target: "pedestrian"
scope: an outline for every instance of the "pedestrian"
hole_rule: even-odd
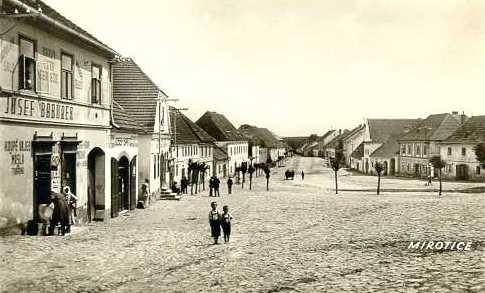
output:
[[[221,216],[221,226],[223,231],[224,237],[224,242],[228,244],[230,236],[231,232],[231,220],[233,219],[231,214],[229,213],[229,209],[228,205],[224,205],[223,208],[223,213]]]
[[[209,180],[209,190],[210,188],[209,196],[213,196],[214,182],[214,176],[211,176]]]
[[[77,204],[78,198],[71,191],[69,186],[65,186],[63,190],[68,209],[69,220],[69,224],[67,227],[66,233],[70,233],[70,226],[75,224],[76,223],[77,211]]]
[[[186,176],[184,175],[181,180],[181,186],[182,192],[183,194],[187,194],[187,192],[188,180]]]
[[[148,196],[147,200],[147,204],[150,205],[151,199],[152,194],[151,194],[150,190],[150,186],[149,181],[148,179],[145,179],[145,183],[144,183],[146,187],[146,189]]]
[[[304,176],[305,176],[303,169],[301,172],[301,176],[302,180],[304,180]]]
[[[137,204],[137,208],[144,209],[147,207],[147,204],[149,196],[148,192],[148,188],[147,184],[143,183],[141,186],[141,193],[139,197],[139,200]]]
[[[218,177],[216,176],[214,176],[214,184],[213,182],[214,188],[214,196],[216,196],[220,197],[219,186],[220,188],[220,181]]]
[[[214,240],[214,244],[218,244],[218,238],[220,237],[221,231],[221,215],[217,209],[217,204],[214,200],[212,203],[211,201],[211,210],[209,214],[209,222],[211,230],[211,236],[212,236]]]
[[[228,194],[231,194],[232,193],[232,189],[233,181],[231,177],[229,177],[227,181],[228,190]]]
[[[54,206],[53,208],[52,217],[48,231],[48,235],[54,235],[54,230],[57,225],[60,225],[60,230],[57,231],[64,235],[69,229],[70,221],[69,216],[68,205],[65,196],[57,192],[51,191],[51,199]]]

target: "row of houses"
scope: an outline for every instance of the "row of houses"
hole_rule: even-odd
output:
[[[438,175],[428,161],[434,156],[439,156],[447,163],[442,172],[444,178],[460,180],[483,180],[485,175],[475,155],[474,148],[478,143],[485,143],[485,116],[476,116],[468,117],[464,114],[453,112],[447,113],[433,114],[424,119],[366,119],[364,124],[359,125],[351,130],[331,130],[312,142],[307,142],[298,150],[303,154],[324,157],[334,157],[337,145],[342,142],[343,152],[348,167],[366,174],[375,174],[374,166],[377,162],[381,162],[385,165],[384,175],[397,175],[424,178]]]
[[[284,156],[285,148],[283,144],[265,145],[253,142],[260,134],[253,136],[239,130],[222,114],[208,111],[194,122],[172,105],[170,97],[130,58],[124,58],[119,53],[67,19],[42,1],[20,0],[2,0],[0,5],[0,142],[4,146],[0,156],[2,171],[0,182],[0,228],[12,224],[39,220],[38,206],[48,202],[51,191],[60,192],[62,187],[67,186],[78,196],[78,218],[80,222],[101,221],[116,217],[124,211],[135,209],[142,183],[147,183],[152,194],[157,195],[189,174],[189,163],[194,162],[205,163],[208,168],[206,174],[224,177],[236,175],[236,168],[245,162],[251,163],[266,162],[266,158]],[[274,140],[280,139],[273,135]]]

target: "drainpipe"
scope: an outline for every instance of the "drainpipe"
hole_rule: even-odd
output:
[[[96,47],[97,48],[110,53],[114,55],[121,55],[115,51],[107,46],[91,38],[84,35],[65,25],[43,14],[36,9],[30,6],[25,4],[18,0],[3,0],[4,2],[8,2],[14,5],[22,8],[25,10],[30,10],[34,14],[33,17],[37,17],[50,24],[60,29],[68,32]]]

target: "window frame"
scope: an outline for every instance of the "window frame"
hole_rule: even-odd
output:
[[[61,74],[60,81],[60,98],[62,99],[69,100],[73,100],[74,98],[74,66],[75,62],[74,59],[74,55],[64,50],[60,50],[60,70]],[[62,64],[62,60],[63,56],[66,56],[71,58],[71,64],[70,77],[71,81],[70,83],[71,87],[70,91],[71,95],[71,97],[65,97],[63,91],[63,83],[64,71]]]
[[[29,37],[23,34],[18,34],[18,61],[19,65],[18,72],[18,90],[24,90],[28,91],[37,92],[37,40]],[[21,44],[22,40],[32,43],[33,47],[33,58],[28,57],[26,58],[32,59],[34,63],[33,76],[33,82],[32,89],[27,89],[25,86],[25,57],[23,58],[23,62],[20,62],[22,56],[26,56],[21,53]],[[20,65],[23,65],[23,70],[21,71]],[[22,77],[22,83],[20,77],[23,71]]]
[[[91,65],[91,104],[95,104],[100,105],[102,104],[102,76],[102,66],[96,63],[92,62]],[[97,98],[96,102],[94,99],[95,95],[94,96],[94,91],[93,84],[95,80],[99,83],[99,97],[95,97]],[[97,68],[99,72],[99,79],[95,79],[93,75],[94,68]],[[97,91],[96,94],[98,94]]]

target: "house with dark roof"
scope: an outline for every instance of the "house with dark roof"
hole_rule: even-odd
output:
[[[173,159],[170,150],[171,138],[169,112],[167,101],[168,97],[136,63],[130,58],[118,58],[112,63],[113,99],[118,107],[122,108],[129,116],[132,122],[144,131],[138,134],[138,146],[139,150],[138,163],[138,185],[137,189],[141,189],[141,184],[148,183],[151,195],[154,196],[163,188],[168,188],[171,184],[171,179],[174,175]]]
[[[467,119],[466,115],[461,115],[456,112],[450,113],[433,114],[429,116],[405,134],[398,138],[400,154],[400,175],[410,175],[425,178],[429,175],[436,175],[429,161],[430,158],[440,154],[440,143],[445,140],[457,130]]]
[[[442,159],[446,162],[446,166],[442,171],[442,176],[445,178],[460,180],[472,180],[483,181],[485,178],[485,173],[476,158],[474,150],[476,144],[485,143],[485,116],[472,116],[447,138],[443,140],[439,143],[440,154]]]
[[[351,130],[347,134],[343,139],[343,144],[344,150],[343,150],[346,163],[347,166],[351,168],[355,168],[352,164],[352,154],[357,147],[364,141],[365,128],[365,124],[361,124]]]
[[[360,167],[359,171],[369,174],[373,172],[374,168],[374,162],[370,156],[378,149],[391,140],[403,134],[410,129],[414,128],[419,123],[420,119],[366,119],[362,143],[363,145],[363,152],[362,163],[358,165]],[[393,170],[389,169],[389,173],[395,173],[397,172],[396,168],[397,164],[394,158],[389,158],[389,167],[395,166]]]
[[[18,160],[3,172],[0,181],[0,215],[9,215],[7,225],[29,222],[34,223],[40,222],[39,207],[50,201],[50,191],[59,192],[66,186],[78,197],[78,223],[109,218],[114,201],[111,197],[112,186],[121,182],[108,166],[111,159],[108,147],[110,133],[112,129],[112,101],[110,72],[111,61],[119,54],[111,48],[42,1],[22,0],[2,0],[0,4],[0,42],[1,46],[0,87],[0,127],[1,139],[7,150],[0,154],[0,162],[11,162],[12,156],[25,159]],[[128,189],[121,197],[119,203],[124,208],[133,208],[133,196]],[[122,178],[126,184],[130,179],[128,171]],[[134,158],[130,156],[127,169]],[[31,235],[39,232],[32,230]]]
[[[190,182],[194,182],[196,178],[189,178],[189,172],[188,168],[190,162],[194,162],[205,163],[208,168],[205,174],[199,173],[200,178],[198,180],[199,183],[206,181],[213,175],[215,170],[213,165],[214,147],[215,139],[181,112],[174,107],[170,107],[170,117],[172,128],[172,133],[174,133],[174,138],[172,146],[174,150],[175,161],[174,165],[175,169],[174,178],[173,180],[179,182],[184,176],[188,178]]]
[[[284,157],[286,152],[287,147],[286,143],[272,132],[266,128],[258,127],[246,124],[244,124],[239,127],[239,131],[249,139],[250,147],[250,151],[252,147],[256,148],[248,156],[255,158],[254,163],[267,163],[269,158],[271,161],[275,161],[282,157]],[[252,155],[253,152],[256,156]]]
[[[241,163],[249,161],[248,154],[249,145],[246,137],[237,130],[234,126],[224,115],[211,111],[206,111],[196,122],[196,124],[206,131],[210,135],[216,139],[216,145],[223,149],[229,155],[229,162],[228,171],[230,176],[235,175],[236,166],[237,167],[241,166]]]

